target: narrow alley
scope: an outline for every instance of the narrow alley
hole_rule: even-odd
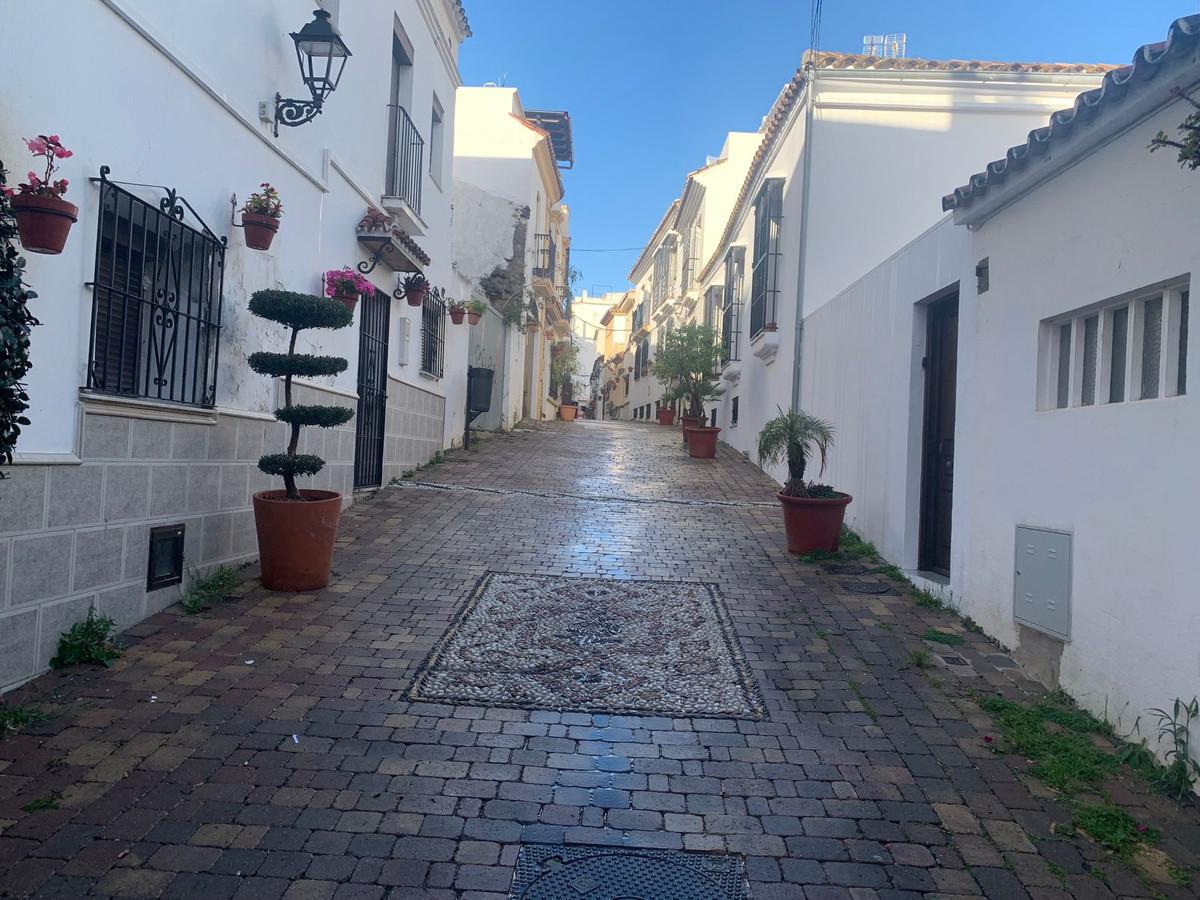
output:
[[[917,605],[906,587],[856,562],[806,563],[786,554],[773,481],[726,447],[715,460],[688,460],[674,428],[625,423],[527,424],[479,443],[346,510],[330,586],[314,595],[271,594],[245,568],[239,595],[198,617],[171,607],[127,632],[128,649],[111,669],[77,668],[45,675],[15,691],[9,700],[47,705],[54,718],[0,744],[0,895],[12,897],[394,898],[623,897],[670,871],[690,897],[814,898],[1191,896],[1183,886],[1149,881],[1087,839],[1062,833],[1071,816],[1019,756],[999,754],[996,726],[975,700],[997,693],[1021,702],[1041,695],[1004,653],[949,612]],[[1108,791],[1125,808],[1163,833],[1157,849],[1180,867],[1196,863],[1200,832],[1193,815],[1123,778]],[[921,640],[929,628],[963,639],[950,647]],[[601,860],[601,846],[624,852]]]

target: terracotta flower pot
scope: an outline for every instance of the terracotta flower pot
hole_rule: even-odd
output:
[[[657,415],[659,424],[668,427],[673,426],[674,420],[674,410],[669,407],[662,407],[658,410]]]
[[[538,323],[534,322],[528,322],[525,327],[528,334],[535,334],[539,331],[539,327]]]
[[[253,495],[253,502],[263,584],[270,589],[291,592],[317,590],[329,582],[333,548],[342,506],[342,495],[336,492],[320,490],[301,490],[304,501],[289,501],[284,490],[267,490]]]
[[[425,293],[424,289],[419,291],[407,291],[405,294],[408,305],[412,307],[420,307],[423,303],[425,297]]]
[[[576,404],[561,404],[559,408],[559,416],[561,420],[571,422],[569,421],[574,421],[577,415],[578,407]]]
[[[482,313],[469,310],[467,312],[467,318],[468,322],[471,326],[478,324],[478,323],[482,317]]]
[[[10,198],[22,246],[26,251],[47,254],[58,254],[62,252],[72,225],[77,221],[78,209],[76,205],[59,198],[38,195],[18,194]]]
[[[721,428],[694,426],[687,430],[687,443],[689,456],[694,458],[709,459],[714,458],[716,453],[717,438]]]
[[[686,415],[681,417],[683,437],[683,442],[686,447],[688,440],[688,433],[689,429],[698,426],[702,420],[700,417]]]
[[[358,293],[352,291],[348,292],[343,292],[339,291],[333,299],[341,303],[353,313],[360,296]]]
[[[453,324],[457,325],[462,324],[465,314],[465,310],[463,309],[449,308],[449,316]]]
[[[818,551],[837,551],[844,519],[845,508],[853,498],[846,493],[836,497],[819,499],[794,497],[778,493],[778,498],[783,508],[788,552],[802,554]]]
[[[269,250],[275,235],[278,231],[280,219],[262,214],[247,212],[242,212],[242,221],[245,243],[249,248],[262,251]]]

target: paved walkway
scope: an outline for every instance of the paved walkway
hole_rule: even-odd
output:
[[[788,557],[769,481],[727,449],[716,462],[688,460],[675,432],[655,426],[580,422],[519,428],[381,493],[346,514],[333,584],[316,596],[279,596],[247,582],[244,595],[199,618],[170,609],[132,630],[132,645],[114,668],[51,673],[6,699],[52,703],[60,715],[29,733],[0,740],[0,895],[43,897],[507,898],[521,846],[558,843],[732,853],[743,856],[753,898],[1037,897],[1192,896],[1176,883],[1148,882],[1088,840],[1061,834],[1071,813],[1014,758],[995,755],[986,739],[995,727],[966,692],[1037,695],[1002,652],[945,612],[917,607],[907,596],[850,594],[847,583],[885,584],[876,576],[848,578]],[[1135,815],[1164,831],[1161,846],[1179,867],[1198,863],[1198,817],[1129,783],[1111,790]],[[965,665],[921,670],[909,657],[931,625],[958,631],[967,641],[953,650]],[[406,699],[419,670],[418,696],[480,695],[480,704]],[[535,707],[548,690],[563,699],[533,710],[488,704],[507,695]],[[594,712],[617,695],[630,714]],[[470,678],[480,661],[493,661],[495,678]],[[675,587],[679,582],[715,584],[717,593]]]

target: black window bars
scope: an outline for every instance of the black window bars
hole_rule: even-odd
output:
[[[738,360],[740,327],[740,311],[745,252],[743,247],[733,247],[726,253],[725,261],[723,301],[721,315],[721,342],[723,363]]]
[[[385,191],[387,195],[403,199],[419,216],[421,211],[421,191],[424,172],[423,167],[424,140],[405,109],[398,105],[389,105],[389,133],[387,153]]]
[[[426,293],[422,306],[421,357],[421,371],[438,378],[442,377],[444,368],[444,353],[446,306],[441,289],[431,287]]]
[[[93,295],[86,388],[102,393],[207,407],[215,406],[226,238],[216,237],[190,205],[171,188],[122,182],[130,186],[157,188],[165,194],[155,206],[108,179],[109,167],[99,170],[99,215],[94,276],[90,283]],[[185,223],[185,208],[200,226]]]
[[[776,322],[776,308],[779,261],[782,254],[780,247],[780,227],[782,216],[782,179],[771,179],[764,184],[755,200],[755,214],[750,311],[750,337],[755,337],[768,326],[774,326]]]

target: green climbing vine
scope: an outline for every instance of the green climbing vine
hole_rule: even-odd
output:
[[[23,380],[31,367],[29,352],[31,331],[39,322],[28,309],[27,302],[37,296],[24,282],[25,259],[16,248],[17,229],[10,202],[11,191],[6,187],[7,172],[0,160],[0,465],[10,464],[21,429],[30,423],[25,414],[29,404]],[[6,477],[0,470],[0,479]]]

